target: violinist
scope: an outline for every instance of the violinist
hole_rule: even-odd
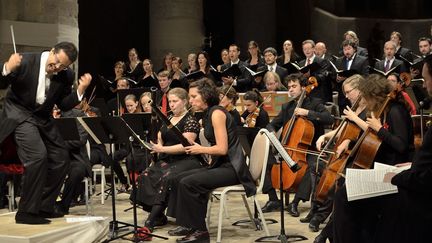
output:
[[[290,121],[294,114],[297,116],[301,116],[312,122],[315,130],[315,134],[312,142],[314,143],[318,137],[324,133],[324,125],[332,124],[334,120],[329,111],[325,107],[321,99],[306,96],[301,107],[296,108],[299,97],[308,84],[301,74],[292,74],[287,76],[285,80],[288,85],[288,95],[294,99],[282,105],[280,113],[266,126],[269,131],[277,131]],[[297,207],[300,200],[308,201],[310,197],[312,187],[310,174],[309,170],[314,172],[314,169],[309,169],[299,184],[295,199],[289,206],[289,213],[297,218],[299,214]],[[276,190],[271,185],[271,178],[269,173],[272,167],[268,165],[269,170],[266,176],[264,185],[263,192],[268,194],[269,200],[262,209],[265,212],[277,211],[280,207],[280,203],[276,194]],[[310,156],[310,166],[307,168],[312,168],[315,161],[314,156]],[[274,160],[274,157],[270,156]]]
[[[252,91],[247,91],[243,97],[243,101],[246,109],[241,116],[243,122],[245,127],[254,128],[265,128],[269,122],[269,118],[268,114],[266,110],[262,108],[263,99],[260,93],[256,89]]]
[[[236,103],[239,97],[234,87],[230,86],[222,86],[218,88],[220,102],[219,105],[225,108],[233,118],[237,126],[242,126],[241,116],[236,108]]]
[[[406,85],[404,81],[401,78],[402,74],[400,75],[397,73],[390,73],[387,78],[390,82],[390,83],[393,87],[398,93],[398,98],[403,104],[404,102],[410,112],[411,115],[416,115],[416,108],[413,101],[405,90]]]
[[[393,165],[408,161],[410,149],[413,149],[413,127],[410,115],[406,107],[397,100],[391,100],[388,102],[390,93],[393,89],[390,83],[384,77],[372,74],[363,82],[361,82],[358,88],[362,96],[366,102],[368,112],[366,121],[368,128],[367,132],[372,132],[376,134],[381,144],[371,160]],[[334,242],[371,242],[377,237],[376,233],[387,230],[386,226],[395,226],[394,224],[403,223],[394,221],[392,224],[385,225],[379,224],[380,218],[386,218],[393,219],[397,212],[407,210],[394,203],[395,198],[395,194],[359,200],[348,202],[345,186],[341,186],[334,196],[334,213],[333,211]],[[346,167],[351,167],[356,161],[356,156],[352,163],[348,163]],[[384,108],[381,116],[377,117],[374,115],[379,113]],[[393,242],[385,240],[380,242]],[[360,143],[364,142],[359,138]]]
[[[109,110],[109,112],[113,115],[118,114],[122,114],[124,110],[124,108],[119,106],[117,97],[115,97],[107,101],[107,106]],[[129,89],[130,87],[129,81],[125,78],[123,77],[117,80],[116,79],[116,84],[117,90]]]

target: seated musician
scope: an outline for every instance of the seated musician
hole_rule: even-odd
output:
[[[244,155],[241,152],[241,147],[237,133],[237,128],[232,117],[227,114],[226,110],[219,106],[219,97],[215,85],[208,79],[202,79],[195,82],[191,83],[189,91],[190,99],[191,104],[195,110],[203,110],[205,114],[203,119],[204,135],[212,146],[206,147],[196,144],[186,147],[186,152],[190,154],[208,154],[212,157],[209,167],[192,170],[181,173],[177,178],[178,182],[177,195],[177,208],[176,223],[180,226],[168,232],[171,235],[183,235],[188,234],[183,238],[177,239],[177,243],[190,242],[210,242],[208,230],[205,221],[209,196],[211,191],[216,188],[231,185],[242,184],[245,190],[247,196],[255,195],[256,187],[246,164]]]
[[[77,125],[79,136],[79,140],[74,140],[64,141],[69,152],[70,162],[70,167],[67,173],[67,177],[64,183],[63,193],[62,191],[61,201],[57,201],[53,211],[60,212],[64,214],[69,214],[69,209],[73,201],[81,195],[83,191],[82,180],[86,177],[91,177],[91,165],[88,157],[87,150],[85,146],[88,138],[88,134],[81,125],[77,121]],[[65,112],[61,112],[54,109],[53,114],[54,118],[65,117],[69,117],[73,118],[86,116],[82,108],[83,101],[73,109]]]
[[[145,226],[149,231],[153,231],[154,227],[164,225],[168,222],[164,212],[168,206],[168,216],[176,217],[176,195],[171,195],[174,191],[172,178],[181,172],[201,167],[200,162],[197,157],[185,154],[185,149],[180,142],[173,131],[168,128],[167,125],[163,125],[158,133],[158,141],[152,147],[153,152],[158,153],[158,157],[157,161],[145,170],[138,179],[137,202],[142,205],[144,210],[150,212],[149,216],[145,222]],[[169,107],[173,114],[170,120],[183,134],[189,141],[195,141],[198,136],[200,128],[198,123],[193,115],[187,111],[188,103],[188,92],[182,88],[173,88],[168,93]]]
[[[397,73],[390,73],[387,78],[390,82],[394,89],[395,90],[397,91],[400,98],[406,105],[411,115],[417,115],[416,108],[414,104],[414,103],[408,94],[405,90],[406,84],[405,86],[405,81],[401,80],[401,76]]]
[[[393,203],[400,206],[401,210],[393,212],[396,217],[382,217],[378,224],[392,226],[388,229],[377,233],[376,239],[394,243],[411,242],[423,243],[430,242],[430,223],[432,220],[432,210],[430,206],[432,199],[432,195],[431,190],[432,186],[432,129],[429,128],[425,135],[422,145],[412,162],[411,168],[398,174],[392,173],[388,173],[384,178],[384,182],[390,182],[398,187],[398,192],[396,195],[396,199]],[[425,63],[423,64],[422,75],[424,79],[423,87],[427,89],[429,99],[432,95],[432,58],[430,56],[425,58]]]
[[[357,153],[356,156],[361,155],[363,159],[367,158],[369,153],[369,163],[371,164],[375,161],[392,165],[407,161],[410,151],[413,147],[413,127],[411,118],[409,113],[405,106],[397,100],[390,100],[387,104],[386,102],[388,95],[393,89],[390,83],[384,77],[372,74],[363,82],[361,82],[358,88],[363,98],[366,100],[368,113],[368,117],[366,121],[369,129],[365,132],[376,134],[377,136],[376,142],[382,142],[376,151],[365,151],[362,153]],[[395,220],[396,212],[406,210],[405,208],[400,208],[399,204],[394,203],[395,198],[395,194],[347,202],[346,187],[343,186],[335,193],[334,200],[333,224],[334,232],[333,238],[335,242],[372,242],[377,237],[376,233],[389,232],[390,228],[401,222],[394,221],[392,224],[385,225],[379,224],[380,218],[387,218]],[[347,164],[347,168],[351,167],[370,166],[367,164],[361,164],[355,156],[352,162]],[[361,149],[363,140],[359,139]],[[394,242],[385,240],[375,242]],[[341,180],[337,185],[341,185]],[[378,113],[383,110],[382,114]]]
[[[151,113],[151,105],[153,101],[152,102],[151,92],[144,92],[140,97],[140,101],[141,111],[144,113]]]
[[[278,74],[274,72],[267,72],[264,76],[263,81],[264,79],[265,88],[262,90],[265,91],[275,92],[280,91],[286,91],[288,90],[282,83]]]
[[[252,128],[265,128],[269,122],[269,118],[268,114],[266,110],[262,108],[263,98],[256,88],[255,90],[251,91],[247,91],[243,97],[243,102],[246,109],[241,116],[242,123],[247,127]]]
[[[309,222],[314,221],[323,222],[328,216],[331,213],[333,205],[333,199],[330,195],[334,194],[334,185],[328,193],[328,198],[323,202],[319,202],[313,199],[312,207],[306,218],[299,220],[302,222]],[[357,109],[353,111],[350,107],[346,107],[343,113],[345,118],[352,122],[364,131],[366,130],[368,126],[366,122],[366,100],[360,99]],[[342,87],[343,92],[352,105],[360,98],[360,93],[358,88],[360,83],[365,81],[361,75],[356,74],[348,78],[343,82]],[[350,139],[340,140],[340,134],[336,134],[337,128],[319,137],[316,142],[316,146],[319,151],[321,151],[326,141],[328,142],[332,137],[337,136],[338,141],[342,141],[339,144],[334,150],[336,154],[333,156],[338,159],[340,155],[350,147],[349,145],[354,143]],[[333,230],[333,220],[332,217],[321,232],[315,239],[314,243],[324,243],[328,237],[332,240]],[[343,127],[338,131],[342,132]],[[317,195],[313,195],[314,198]]]
[[[239,97],[238,94],[233,86],[225,86],[227,85],[219,87],[218,88],[220,102],[219,105],[225,108],[234,119],[235,123],[238,126],[242,126],[241,117],[236,107],[236,103]]]
[[[312,122],[315,130],[314,138],[312,140],[312,145],[318,137],[324,133],[324,125],[332,124],[334,120],[333,118],[320,99],[307,96],[304,100],[301,107],[296,108],[297,102],[302,92],[307,85],[307,81],[299,74],[290,74],[286,79],[289,91],[289,95],[295,99],[283,105],[280,112],[277,117],[272,120],[267,127],[271,131],[277,131],[289,122],[290,119],[297,116],[301,116]],[[309,165],[307,170],[297,189],[297,192],[294,200],[289,206],[288,211],[293,217],[298,217],[299,213],[297,207],[300,200],[305,201],[309,200],[312,188],[311,179],[311,172],[315,170],[316,157],[308,154],[307,161]],[[280,206],[275,189],[271,187],[270,179],[270,175],[267,174],[263,192],[268,194],[269,200],[262,209],[264,213],[278,210]],[[272,168],[269,165],[268,168]]]

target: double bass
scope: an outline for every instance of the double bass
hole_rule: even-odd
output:
[[[318,185],[316,186],[315,195],[316,200],[323,202],[326,200],[329,191],[334,185],[339,176],[345,167],[346,163],[351,156],[352,158],[352,151],[348,149],[341,154],[337,157],[336,155],[331,155],[325,169],[324,169]],[[361,128],[354,123],[350,121],[346,118],[343,118],[335,133],[333,137],[330,138],[326,145],[323,149],[325,151],[329,145],[333,144],[334,140],[338,134],[339,136],[334,145],[336,149],[341,143],[347,139],[353,141],[357,139],[361,132]],[[362,98],[360,95],[352,106],[351,110],[356,111]]]
[[[283,126],[281,143],[291,158],[301,166],[300,170],[294,173],[288,167],[287,163],[282,163],[273,165],[271,173],[271,177],[273,188],[278,189],[285,190],[289,188],[293,188],[296,189],[304,175],[307,167],[306,152],[311,144],[314,136],[314,126],[312,122],[303,117],[299,116],[298,117],[293,113],[292,118]],[[306,95],[310,93],[313,88],[317,87],[317,81],[315,77],[310,77],[308,80],[308,84],[302,92],[297,102],[296,109],[301,107]],[[280,188],[280,170],[279,166],[282,166],[283,175],[282,176],[283,188]]]

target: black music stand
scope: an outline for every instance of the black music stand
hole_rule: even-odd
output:
[[[131,113],[126,113],[121,116],[124,120],[134,132],[139,137],[135,138],[137,142],[139,138],[144,143],[146,143],[151,126],[151,113],[137,113],[129,114]],[[146,168],[149,166],[149,157],[147,151],[145,154]],[[133,190],[132,196],[132,200],[136,202],[136,191]],[[123,210],[126,212],[134,208],[134,206],[131,207]],[[140,205],[135,207],[140,208]],[[149,145],[147,144],[147,146],[151,146]],[[131,188],[134,189],[134,187]]]
[[[250,157],[251,151],[251,147],[250,138],[255,136],[258,132],[259,131],[255,128],[250,128],[238,126],[237,129],[237,134],[239,138],[240,142],[241,145],[247,157]],[[259,218],[257,206],[255,202],[254,203],[254,213],[253,222],[256,228],[256,230],[262,230],[262,226],[261,219]],[[244,224],[248,224],[252,221],[249,219],[244,219],[235,222],[231,225],[236,226]],[[278,223],[277,222],[277,221],[273,219],[266,219],[268,218],[264,219],[270,224]]]
[[[136,140],[141,143],[142,140],[139,137],[121,117],[84,117],[77,120],[82,124],[84,128],[95,141],[97,144],[105,143],[109,143],[113,144],[117,143],[130,143],[132,154],[132,158],[134,161],[134,150],[131,143]],[[136,242],[142,241],[138,237],[138,229],[137,222],[136,207],[134,207],[134,224],[124,222],[116,220],[116,212],[114,186],[111,187],[112,199],[112,211],[113,219],[110,223],[110,227],[111,237],[103,242],[110,242],[120,238]],[[133,231],[129,231],[125,233],[118,235],[120,228],[133,227]],[[153,236],[164,239],[168,239],[168,238],[148,233],[145,234],[149,236]],[[134,234],[133,239],[122,238],[130,234]],[[135,178],[132,176],[132,185],[133,191],[135,186]],[[111,178],[112,185],[114,185],[114,175]],[[112,166],[111,167],[111,174],[114,174]],[[119,227],[119,224],[124,225]],[[132,203],[136,206],[135,202]],[[113,151],[111,151],[112,155]]]
[[[283,185],[282,175],[283,171],[282,166],[280,166],[280,196],[281,200],[280,213],[281,220],[280,227],[280,234],[272,236],[266,236],[258,238],[255,242],[275,242],[275,241],[283,243],[289,242],[291,238],[294,239],[290,241],[300,241],[309,239],[300,235],[286,235],[284,225],[284,206],[283,189],[282,191]],[[276,155],[279,159],[279,163],[287,163],[288,167],[294,172],[296,172],[301,168],[298,164],[292,160],[274,134],[265,129],[262,129],[264,134],[269,138],[270,142],[274,149],[277,153]]]

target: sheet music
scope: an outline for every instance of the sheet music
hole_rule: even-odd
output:
[[[275,134],[270,132],[266,129],[262,129],[258,132],[266,134],[270,141],[278,152],[287,163],[288,164],[290,168],[295,168],[297,167],[297,163],[291,159],[291,158],[287,153],[285,150],[285,148],[281,145],[280,141],[276,138]]]
[[[391,172],[398,173],[402,171],[410,168],[410,166],[398,167],[393,166],[375,162],[374,169],[354,169],[348,168],[346,172],[346,185],[347,195],[348,201],[352,201],[367,198],[375,197],[390,194],[397,193],[398,191],[397,187],[389,183],[382,182],[386,173]]]

